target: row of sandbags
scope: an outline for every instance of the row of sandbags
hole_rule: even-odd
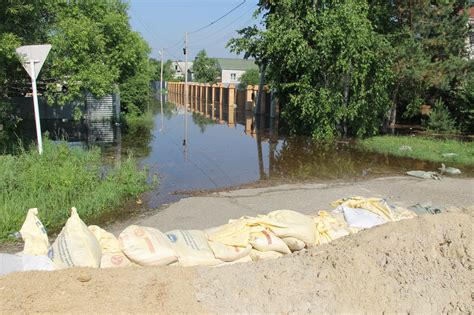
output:
[[[291,210],[277,210],[264,215],[230,220],[228,224],[205,230],[176,230],[163,233],[156,228],[132,225],[121,232],[118,238],[97,226],[87,226],[80,218],[75,208],[72,208],[70,217],[51,247],[45,229],[37,216],[38,209],[30,209],[20,232],[25,243],[22,255],[42,260],[41,270],[61,269],[76,266],[102,268],[113,267],[163,265],[196,266],[214,266],[232,263],[272,259],[312,246],[324,244],[341,237],[388,222],[415,217],[414,213],[405,209],[390,207],[383,199],[355,197],[335,201],[332,205],[335,209],[331,212],[319,211],[317,215],[310,216]],[[45,267],[44,261],[49,261],[50,265]]]

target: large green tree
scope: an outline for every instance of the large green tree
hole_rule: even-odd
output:
[[[0,49],[0,85],[0,91],[4,96],[26,86],[27,77],[12,53],[12,48],[19,45],[47,43],[52,43],[52,49],[42,70],[38,88],[52,101],[60,104],[82,97],[86,91],[98,97],[120,90],[123,109],[127,111],[142,111],[148,94],[149,82],[153,73],[149,60],[150,48],[139,34],[131,30],[127,13],[128,5],[125,1],[118,0],[84,1],[64,1],[42,0],[35,1],[19,0],[1,1],[0,8],[0,41],[7,44]],[[67,93],[60,92],[62,86],[67,86]]]
[[[327,139],[336,136],[356,135],[361,136],[370,135],[377,132],[389,106],[388,86],[392,77],[389,62],[381,62],[389,52],[388,43],[374,31],[368,17],[368,6],[360,1],[308,1],[286,0],[282,1],[260,1],[260,9],[264,14],[265,31],[258,31],[254,26],[253,31],[258,38],[248,38],[249,32],[244,33],[240,40],[230,41],[236,52],[240,47],[248,51],[248,46],[252,49],[254,56],[259,58],[261,62],[268,65],[269,81],[276,89],[284,105],[282,115],[293,133],[308,133],[318,139]]]
[[[194,80],[198,82],[207,83],[215,83],[220,75],[220,68],[217,59],[208,57],[205,50],[200,50],[197,54],[193,63]]]

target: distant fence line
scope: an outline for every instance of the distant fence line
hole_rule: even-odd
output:
[[[202,113],[207,117],[214,119],[223,120],[224,115],[229,124],[234,124],[234,111],[237,109],[248,111],[254,111],[256,104],[258,89],[258,85],[250,85],[243,89],[237,89],[235,85],[231,84],[211,84],[190,82],[188,85],[188,104],[192,111]],[[279,105],[268,87],[264,87],[264,95],[262,98],[261,111],[255,114],[268,115],[272,118],[278,117]],[[170,101],[183,106],[185,102],[185,82],[168,82],[168,91]]]
[[[83,99],[70,102],[63,105],[52,105],[48,104],[46,97],[40,96],[38,98],[40,119],[60,119],[73,120],[76,111],[79,109],[83,116],[86,121],[96,121],[111,120],[115,118],[119,118],[120,112],[120,98],[119,94],[112,94],[99,98],[94,97],[91,93],[86,93]],[[14,106],[16,115],[22,119],[33,120],[34,118],[33,103],[32,97],[14,97],[4,100]]]

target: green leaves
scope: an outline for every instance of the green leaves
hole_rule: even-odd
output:
[[[220,74],[220,70],[219,65],[216,59],[207,57],[207,54],[205,50],[200,50],[196,56],[193,65],[193,69],[195,81],[205,83],[215,83]]]

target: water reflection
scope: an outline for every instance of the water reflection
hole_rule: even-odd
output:
[[[190,106],[187,113],[181,104],[176,105],[164,101],[164,111],[168,110],[168,115],[156,114],[155,119],[156,125],[163,122],[164,126],[161,132],[156,128],[150,144],[152,150],[140,162],[148,166],[153,174],[158,173],[161,179],[158,189],[148,194],[148,203],[152,207],[179,199],[180,195],[174,193],[192,190],[215,189],[245,184],[261,180],[277,182],[331,180],[339,179],[348,180],[357,180],[373,177],[400,174],[413,169],[434,170],[439,166],[433,163],[362,152],[345,143],[336,143],[324,145],[319,144],[306,137],[288,137],[280,130],[278,120],[261,117],[255,118],[251,112],[239,107],[232,110],[215,103],[190,100]],[[185,115],[189,118],[187,141],[183,143]],[[472,175],[474,170],[463,167],[465,175]]]

